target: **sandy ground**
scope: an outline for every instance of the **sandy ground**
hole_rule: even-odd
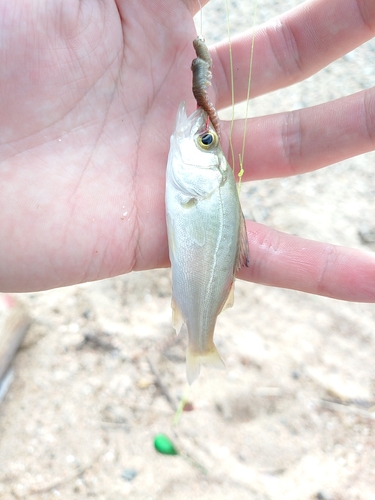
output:
[[[176,338],[170,321],[170,270],[156,270],[83,285],[21,296],[32,314],[32,325],[13,364],[14,380],[0,407],[0,499],[32,498],[166,500],[170,499],[339,500],[375,500],[375,305],[344,302],[237,281],[235,306],[218,319],[216,342],[228,368],[225,372],[205,370],[190,391],[191,412],[184,412],[178,426],[172,426],[174,408],[186,390],[184,358],[186,335]],[[374,154],[365,155],[308,175],[252,183],[241,188],[244,214],[277,229],[300,236],[373,251],[375,220]],[[374,85],[374,39],[302,84],[253,101],[250,113],[265,114],[323,102]],[[218,38],[218,23],[210,24],[214,10],[222,21],[221,36],[225,36],[225,11],[219,0],[214,0],[204,15],[204,32],[209,42]],[[259,23],[299,3],[295,0],[277,2],[259,0],[257,18]],[[160,455],[153,448],[153,438],[159,431],[169,435],[181,452],[179,456]],[[242,29],[252,24],[252,6],[231,8],[232,24]]]

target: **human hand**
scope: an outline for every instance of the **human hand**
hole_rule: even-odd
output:
[[[193,106],[190,64],[194,54],[192,42],[196,34],[192,16],[198,8],[198,2],[187,0],[131,0],[95,2],[64,1],[31,3],[24,1],[13,3],[0,0],[2,20],[0,34],[1,101],[0,124],[0,290],[11,291],[38,290],[108,277],[138,269],[166,266],[168,262],[164,207],[165,173],[169,142],[179,102],[188,96]]]
[[[168,265],[164,204],[165,172],[170,136],[179,102],[185,99],[192,112],[194,105],[191,90],[190,63],[194,56],[192,41],[196,35],[192,17],[199,8],[195,0],[130,0],[83,3],[71,1],[30,7],[2,1],[3,27],[0,34],[2,47],[0,66],[4,75],[0,82],[2,105],[0,112],[0,289],[7,291],[37,290],[103,278],[132,271]],[[373,36],[375,28],[375,7],[372,1],[344,0],[320,1],[314,0],[285,15],[281,26],[273,23],[256,33],[252,94],[257,95],[289,84],[306,77]],[[255,171],[247,167],[246,180],[303,173],[372,149],[375,125],[364,117],[374,113],[374,93],[373,89],[347,98],[346,102],[356,113],[342,113],[344,100],[326,104],[320,108],[261,118],[255,125],[257,150],[247,154],[247,162],[260,167]],[[375,301],[375,261],[372,256],[358,251],[317,243],[278,233],[256,223],[248,222],[251,264],[239,275],[248,280],[351,300]],[[227,58],[222,45],[213,53],[214,71],[213,84],[218,108],[228,105],[229,98]],[[327,136],[321,135],[321,126],[334,120],[336,129],[329,133],[333,146],[327,156]],[[243,37],[234,46],[234,56],[240,60],[250,40]],[[244,98],[246,71],[237,73]],[[284,136],[286,123],[294,133]],[[340,142],[340,131],[346,133],[345,143]],[[332,34],[332,25],[340,27]],[[241,134],[234,134],[235,144]],[[228,141],[223,137],[224,150]],[[364,95],[368,104],[363,106]]]

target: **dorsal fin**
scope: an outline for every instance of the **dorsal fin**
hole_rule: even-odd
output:
[[[235,265],[235,272],[237,272],[240,268],[244,266],[249,267],[249,250],[245,219],[242,212],[241,213],[242,219],[240,223],[240,228],[238,246],[237,257]]]

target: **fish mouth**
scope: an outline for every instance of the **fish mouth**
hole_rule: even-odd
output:
[[[175,134],[180,138],[184,138],[189,137],[196,134],[201,128],[202,130],[205,128],[206,118],[206,112],[201,108],[199,108],[195,111],[188,117],[186,113],[186,106],[185,102],[181,102],[178,109],[176,117]]]

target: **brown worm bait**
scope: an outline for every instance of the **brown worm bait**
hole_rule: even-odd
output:
[[[192,42],[197,56],[192,62],[191,69],[193,73],[193,78],[192,91],[197,103],[197,106],[203,108],[206,112],[220,140],[220,121],[215,107],[209,99],[207,91],[208,86],[211,85],[212,71],[211,73],[212,65],[212,60],[211,58],[203,37],[199,36]]]

